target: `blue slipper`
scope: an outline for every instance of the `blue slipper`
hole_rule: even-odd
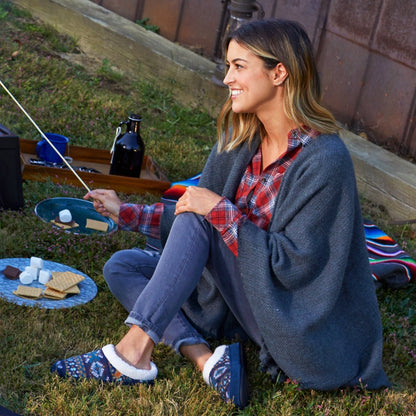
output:
[[[207,384],[208,384],[220,393],[221,398],[227,403],[233,403],[242,410],[248,403],[248,383],[243,350],[241,343],[236,343],[229,346],[224,345],[217,347],[213,354],[204,366],[203,377]]]
[[[151,370],[146,370],[138,369],[122,360],[115,351],[114,345],[110,344],[100,349],[88,353],[62,360],[56,361],[51,368],[51,372],[55,372],[61,377],[71,377],[75,379],[95,379],[107,383],[117,383],[125,385],[132,385],[137,383],[152,384],[157,375],[157,366],[151,361]]]

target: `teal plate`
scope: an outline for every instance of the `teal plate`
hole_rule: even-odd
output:
[[[94,208],[92,202],[76,198],[60,197],[44,200],[42,201],[35,206],[35,212],[37,216],[45,222],[49,223],[53,220],[59,218],[59,213],[61,210],[68,209],[71,213],[73,221],[79,226],[63,230],[76,234],[108,234],[116,230],[117,226],[112,219],[100,215]],[[106,232],[95,230],[90,228],[86,228],[87,219],[90,219],[107,223],[108,224],[108,228]],[[51,223],[55,228],[63,229],[52,223]]]

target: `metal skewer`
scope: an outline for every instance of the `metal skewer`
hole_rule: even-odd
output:
[[[7,88],[0,79],[0,84],[13,100],[16,104],[31,122],[41,135],[52,148],[59,156],[66,165],[81,183],[86,189],[90,193],[90,189],[82,179],[72,167],[64,157],[56,148],[53,144],[42,131],[26,111],[20,104]]]

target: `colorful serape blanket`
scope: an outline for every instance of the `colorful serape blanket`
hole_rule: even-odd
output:
[[[384,286],[395,288],[401,287],[416,279],[416,261],[398,245],[396,241],[391,238],[375,225],[368,220],[364,220],[364,229],[366,242],[372,275],[377,287]],[[200,178],[200,173],[186,180],[172,183],[170,188],[163,194],[161,201],[168,204],[175,204],[176,202],[185,191],[187,186],[196,186]]]
[[[396,243],[397,242],[387,235],[375,225],[365,219],[364,224],[365,235],[371,270],[373,278],[378,286],[382,285],[393,288],[398,288],[403,286],[416,279],[416,261]]]
[[[201,175],[202,174],[198,174],[186,180],[171,183],[170,188],[165,191],[162,196],[161,202],[167,203],[171,203],[175,204],[178,199],[182,196],[188,186],[197,186]]]

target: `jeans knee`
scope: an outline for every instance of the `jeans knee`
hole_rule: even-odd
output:
[[[105,264],[103,268],[103,274],[104,278],[108,285],[122,273],[124,268],[127,266],[127,258],[129,257],[127,252],[131,250],[122,250],[114,253],[110,258]]]
[[[105,264],[103,270],[103,275],[105,280],[110,288],[112,283],[117,284],[119,283],[120,279],[125,279],[129,276],[135,275],[135,277],[142,276],[146,277],[146,280],[150,278],[158,261],[160,254],[155,251],[149,251],[136,248],[123,250],[115,252]]]

